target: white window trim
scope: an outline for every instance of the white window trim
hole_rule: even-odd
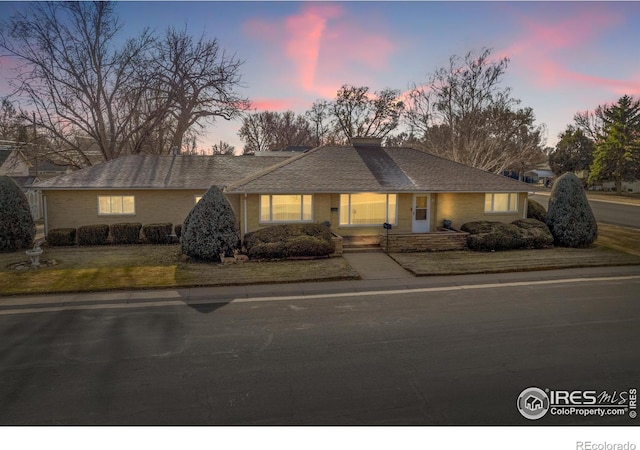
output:
[[[198,203],[199,201],[198,196],[201,200],[204,195],[205,194],[197,194],[195,195],[194,196],[194,205]]]
[[[307,223],[314,223],[314,203],[315,199],[313,194],[305,194],[293,193],[291,194],[261,194],[258,196],[259,208],[259,224],[284,224]],[[301,197],[300,208],[300,220],[274,221],[273,218],[273,213],[272,196],[281,196],[291,195],[297,195]],[[311,196],[311,218],[308,220],[304,220],[304,196]],[[263,220],[262,207],[262,196],[269,196],[269,220],[267,221]]]
[[[361,194],[375,194],[386,195],[386,223],[390,223],[392,225],[397,226],[398,222],[398,212],[399,194],[392,193],[360,192],[353,193],[344,193],[343,195],[349,195],[349,215],[348,213],[349,222],[351,222],[351,196]],[[339,228],[350,228],[355,227],[359,228],[366,227],[382,227],[385,223],[373,224],[344,224],[340,223],[340,219],[343,211],[339,210],[338,217]],[[395,210],[395,222],[389,222],[389,195],[396,195]]]
[[[136,197],[133,195],[97,195],[97,206],[98,216],[103,217],[121,217],[125,216],[132,217],[136,215]],[[100,213],[100,197],[111,197],[109,198],[117,197],[133,197],[133,209],[134,209],[133,213]]]
[[[519,192],[489,192],[485,194],[485,209],[486,207],[486,195],[491,195],[491,211],[484,210],[484,214],[513,214],[519,212]],[[495,194],[509,194],[508,205],[512,204],[511,203],[511,196],[514,195],[516,196],[516,208],[513,210],[509,209],[504,211],[494,211],[495,198]]]

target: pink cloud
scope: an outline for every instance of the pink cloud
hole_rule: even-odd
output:
[[[251,108],[260,111],[282,111],[293,110],[305,104],[304,100],[298,99],[273,99],[260,98],[256,99],[251,99]]]
[[[356,84],[362,83],[372,71],[385,70],[388,66],[388,60],[394,49],[392,41],[378,27],[374,27],[374,31],[362,26],[347,16],[347,12],[343,5],[332,3],[324,4],[304,4],[298,12],[285,18],[273,21],[254,19],[245,23],[244,29],[250,36],[270,42],[267,50],[269,59],[280,62],[282,57],[291,68],[279,82],[291,88],[299,88],[303,93],[324,97],[333,97],[343,83]]]
[[[497,57],[508,57],[530,78],[541,87],[548,89],[559,87],[571,87],[577,83],[594,87],[600,87],[616,93],[636,93],[640,91],[640,82],[622,80],[599,76],[595,74],[577,71],[570,68],[571,60],[567,55],[576,54],[576,59],[583,58],[597,59],[591,46],[596,38],[624,21],[624,17],[608,9],[601,8],[596,6],[584,10],[566,19],[550,23],[542,23],[526,18],[519,20],[526,34],[507,48],[496,53]]]

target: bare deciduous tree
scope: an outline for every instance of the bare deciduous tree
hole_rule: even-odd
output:
[[[213,154],[229,155],[233,155],[235,150],[235,147],[226,142],[222,141],[218,142],[220,143],[215,144],[212,146],[212,150]]]
[[[249,114],[243,118],[243,123],[238,134],[245,144],[244,153],[267,151],[281,151],[291,146],[313,145],[314,140],[310,122],[302,115],[297,115],[291,111],[281,113],[269,111]]]
[[[230,56],[220,48],[216,39],[206,40],[203,35],[196,41],[184,30],[169,28],[162,41],[156,42],[156,53],[153,59],[153,72],[158,76],[157,85],[171,99],[169,113],[173,120],[173,136],[171,142],[171,148],[181,148],[186,130],[196,130],[196,126],[202,127],[206,121],[210,122],[218,118],[229,120],[237,117],[249,107],[249,101],[238,94],[236,90],[241,84],[240,69],[243,63],[234,56]]]
[[[425,149],[440,156],[498,174],[507,169],[520,170],[545,159],[542,149],[544,126],[534,126],[535,117],[531,108],[517,108],[520,101],[511,97],[509,88],[500,87],[500,83],[508,65],[508,59],[491,61],[491,50],[485,49],[478,54],[470,52],[463,58],[453,56],[448,67],[438,69],[424,86],[414,86],[409,96],[406,118],[409,128]]]
[[[189,147],[199,127],[217,117],[232,119],[248,106],[248,101],[237,94],[236,90],[240,85],[240,69],[242,62],[220,49],[216,40],[194,40],[184,31],[168,30],[164,39],[158,39],[145,29],[138,37],[120,44],[120,27],[113,2],[36,2],[28,4],[0,28],[0,48],[20,63],[14,83],[17,92],[28,98],[35,115],[35,123],[39,134],[47,136],[58,161],[82,167],[128,154],[143,153],[169,153],[174,148]]]
[[[56,142],[55,151],[65,162],[81,167],[94,163],[90,155],[93,151],[102,160],[113,159],[121,155],[130,138],[138,129],[132,126],[131,108],[137,108],[141,94],[136,91],[138,75],[137,67],[144,67],[142,60],[152,41],[148,33],[144,32],[136,39],[130,40],[121,48],[115,49],[114,44],[120,25],[114,13],[114,4],[107,2],[86,3],[82,2],[30,3],[23,12],[18,12],[3,28],[0,38],[0,46],[23,64],[16,80],[19,92],[28,97],[34,110],[38,129],[51,137]],[[78,143],[87,138],[94,142],[88,150]]]
[[[364,86],[359,87],[344,85],[338,91],[335,100],[330,103],[330,111],[335,121],[337,131],[347,140],[353,137],[373,137],[384,138],[398,126],[399,120],[404,108],[403,102],[399,100],[400,91],[392,89],[385,89],[372,95],[369,94],[369,88]]]
[[[305,112],[305,116],[311,127],[313,138],[313,146],[319,146],[325,144],[332,136],[331,134],[333,126],[332,119],[330,115],[330,106],[328,101],[324,100],[319,100],[314,102],[311,109]]]

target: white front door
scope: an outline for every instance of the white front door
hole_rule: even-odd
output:
[[[412,233],[425,233],[429,231],[429,216],[430,194],[414,194],[412,213]]]

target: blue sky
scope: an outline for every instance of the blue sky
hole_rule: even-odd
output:
[[[560,132],[571,123],[575,112],[595,108],[598,104],[615,101],[625,93],[640,98],[640,2],[122,2],[117,6],[125,35],[136,35],[146,26],[162,32],[167,26],[187,27],[190,32],[218,38],[222,47],[246,62],[243,68],[244,94],[251,99],[256,110],[306,111],[317,98],[331,98],[342,84],[367,85],[374,91],[389,87],[406,91],[411,83],[423,83],[436,68],[447,65],[450,55],[491,47],[496,57],[509,56],[510,64],[503,85],[511,87],[513,96],[534,109],[538,123],[544,123],[548,130],[548,145],[554,145]],[[205,148],[222,139],[241,149],[237,133],[241,122],[220,121],[208,126],[200,145]],[[4,79],[0,86],[0,95],[7,94],[8,61],[0,57],[0,72]],[[0,3],[0,15],[5,17],[21,3]]]

